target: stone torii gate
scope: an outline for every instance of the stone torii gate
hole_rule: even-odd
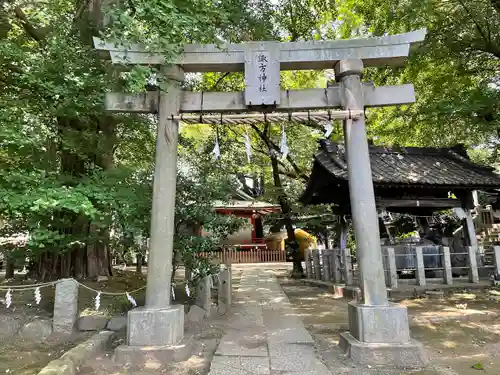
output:
[[[183,55],[167,65],[164,57],[147,51],[136,44],[126,49],[94,38],[95,49],[108,51],[113,63],[157,65],[170,81],[168,89],[138,94],[107,93],[106,106],[110,112],[158,113],[158,120],[151,228],[147,283],[146,306],[129,311],[127,343],[121,350],[127,353],[154,351],[167,351],[185,344],[184,331],[184,307],[171,305],[171,287],[178,132],[179,121],[198,122],[202,113],[219,113],[219,116],[206,116],[204,120],[224,121],[224,112],[233,119],[257,115],[244,115],[249,112],[278,112],[273,116],[294,119],[302,117],[304,111],[327,109],[330,117],[343,119],[348,162],[349,189],[363,296],[363,303],[349,303],[349,332],[341,335],[340,345],[354,359],[363,363],[395,365],[405,367],[420,367],[426,363],[420,344],[410,340],[407,307],[390,304],[387,298],[367,139],[363,113],[366,107],[390,106],[415,102],[413,85],[376,87],[360,82],[364,67],[384,66],[400,66],[405,62],[412,45],[423,41],[426,31],[421,30],[404,34],[375,38],[321,42],[256,42],[218,46],[214,45],[185,45]],[[245,92],[187,92],[179,89],[185,72],[231,72],[244,71],[246,84]],[[335,68],[336,85],[323,89],[280,91],[280,70],[327,69]]]

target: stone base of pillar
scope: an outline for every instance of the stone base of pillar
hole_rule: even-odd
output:
[[[382,306],[370,306],[361,304],[357,302],[348,303],[349,325],[350,332],[342,334],[339,345],[356,363],[371,365],[386,365],[401,368],[418,368],[425,367],[428,363],[421,344],[410,339],[408,316],[406,307],[393,304]]]
[[[128,315],[127,338],[127,345],[123,345],[118,347],[115,352],[115,362],[118,364],[131,364],[135,366],[140,366],[146,363],[156,363],[160,365],[187,360],[190,356],[193,348],[194,341],[192,335],[184,336],[184,305],[175,305],[164,308],[154,308],[142,307],[129,311]]]
[[[175,362],[182,362],[187,360],[193,353],[195,341],[193,335],[190,335],[183,338],[180,342],[175,345],[153,346],[132,346],[122,345],[116,348],[114,359],[115,363],[119,365],[128,365],[134,367],[143,367],[147,364],[149,368],[159,368],[165,365]]]
[[[142,307],[131,310],[128,314],[128,321],[127,344],[130,346],[154,346],[175,345],[182,341],[184,334],[184,305],[174,305],[166,308],[155,308]]]
[[[422,344],[414,340],[404,343],[367,343],[357,340],[348,332],[340,334],[339,347],[356,363],[364,365],[394,367],[404,369],[417,369],[426,367],[429,363],[424,353],[424,349]]]

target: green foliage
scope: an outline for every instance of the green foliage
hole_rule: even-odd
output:
[[[496,148],[499,125],[499,91],[497,86],[500,52],[500,8],[495,1],[452,0],[448,1],[429,0],[419,1],[415,0],[401,2],[372,0],[368,1],[344,0],[343,4],[344,36],[364,34],[378,35],[405,32],[425,27],[428,31],[426,41],[413,55],[406,67],[401,69],[373,69],[367,73],[367,78],[378,84],[414,83],[417,95],[417,103],[411,106],[374,110],[370,112],[371,133],[382,143],[423,146],[428,145],[441,146],[462,143],[470,146],[485,145]]]
[[[95,52],[90,36],[97,35],[102,15],[112,20],[104,35],[129,36],[132,41],[144,41],[148,38],[154,43],[161,36],[162,45],[175,45],[188,40],[195,42],[213,41],[219,26],[227,24],[226,15],[234,10],[225,4],[210,7],[203,13],[193,11],[207,5],[200,2],[136,2],[136,19],[129,13],[123,13],[120,20],[114,19],[116,13],[100,13],[99,0],[89,9],[89,3],[57,0],[43,3],[0,2],[0,15],[5,22],[0,37],[0,187],[0,237],[21,233],[29,233],[28,241],[23,248],[5,248],[11,253],[15,250],[20,259],[29,256],[36,263],[43,255],[57,262],[58,257],[80,250],[90,256],[95,245],[123,252],[130,248],[143,252],[143,247],[137,245],[137,238],[148,236],[151,206],[153,159],[155,147],[156,123],[150,116],[126,115],[109,116],[104,110],[104,92],[112,90],[140,91],[153,69],[136,67],[129,72],[112,66]],[[216,233],[209,242],[179,234],[176,238],[176,248],[190,253],[212,249],[230,231],[238,226],[228,218],[224,223],[214,216],[211,201],[216,195],[210,188],[217,189],[224,179],[213,181],[203,174],[217,175],[198,166],[195,173],[179,176],[176,224],[203,221]],[[157,31],[147,35],[140,32],[139,23]],[[105,268],[79,273],[83,276],[109,271]],[[163,27],[171,21],[176,23],[176,27]],[[186,151],[181,159],[191,160]],[[215,15],[215,21],[203,27]],[[134,36],[126,31],[138,31]],[[57,264],[50,269],[62,269]]]

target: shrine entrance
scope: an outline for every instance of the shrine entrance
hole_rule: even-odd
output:
[[[426,364],[421,345],[410,339],[406,307],[388,303],[382,260],[377,216],[364,117],[365,108],[409,104],[415,101],[413,84],[377,87],[361,81],[364,67],[401,66],[409,55],[411,46],[424,40],[426,30],[421,30],[410,33],[374,38],[320,42],[256,42],[221,46],[209,45],[185,45],[183,54],[175,61],[167,63],[164,56],[148,52],[140,46],[122,47],[94,38],[95,49],[109,52],[112,63],[156,65],[167,80],[166,85],[159,90],[138,94],[111,93],[106,95],[106,108],[114,112],[157,113],[158,121],[146,302],[146,306],[129,312],[127,346],[132,350],[136,348],[177,346],[182,342],[184,333],[184,307],[171,305],[171,286],[177,154],[179,123],[205,123],[227,125],[269,122],[297,122],[343,120],[347,155],[349,189],[363,299],[363,303],[349,303],[349,332],[341,335],[340,346],[356,360],[364,363],[385,364],[407,368],[418,367]],[[181,84],[187,72],[233,72],[244,71],[246,87],[244,92],[187,92],[181,90]],[[280,70],[320,70],[335,68],[336,85],[323,89],[295,90],[280,91]]]

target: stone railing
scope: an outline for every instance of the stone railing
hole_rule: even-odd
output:
[[[500,246],[493,246],[489,248],[465,246],[463,252],[452,252],[449,247],[435,246],[396,245],[398,246],[382,246],[382,252],[386,284],[391,289],[397,288],[403,278],[413,280],[417,286],[425,286],[429,283],[451,285],[463,275],[467,275],[466,279],[460,279],[477,285],[480,281],[480,277],[487,278],[492,274],[500,274]],[[355,283],[354,273],[349,248],[342,252],[338,249],[328,250],[309,250],[305,255],[306,274],[308,279],[351,285]]]
[[[342,251],[340,249],[308,250],[305,254],[306,275],[308,279],[312,279],[326,281],[331,281],[335,283],[343,283],[347,285],[353,285],[353,270],[350,249],[347,248]]]
[[[486,249],[479,247],[478,248],[470,246],[465,247],[464,253],[450,252],[450,247],[434,246],[418,246],[401,245],[397,246],[383,246],[382,249],[383,260],[387,286],[391,288],[397,288],[400,276],[406,272],[411,277],[413,274],[417,285],[424,286],[427,284],[427,279],[433,279],[434,283],[438,279],[442,279],[443,284],[452,285],[454,276],[456,275],[460,276],[464,270],[467,274],[469,283],[479,283],[479,276],[500,273],[500,247],[496,246]]]

